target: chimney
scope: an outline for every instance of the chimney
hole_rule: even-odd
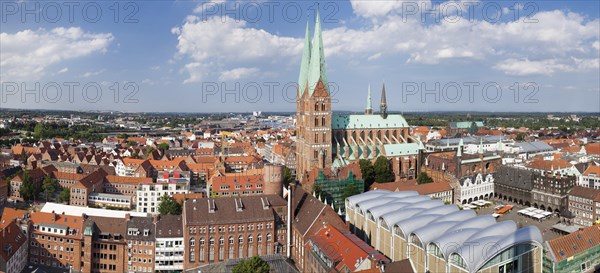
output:
[[[153,223],[155,224],[159,221],[160,217],[159,215],[155,215],[154,217],[153,215]]]
[[[126,221],[130,221],[131,219],[131,215],[128,213],[125,214],[125,219]]]

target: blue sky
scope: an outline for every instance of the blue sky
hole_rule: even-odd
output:
[[[3,1],[1,6],[0,73],[2,88],[0,107],[50,109],[190,112],[295,111],[294,97],[306,22],[313,33],[316,2],[257,2],[211,1],[82,2],[70,7],[61,2]],[[385,80],[389,109],[396,111],[577,111],[600,112],[600,26],[598,1],[497,1],[363,1],[320,1],[328,79],[334,94],[334,110],[360,111],[364,108],[367,88],[370,83],[376,108],[381,86]]]

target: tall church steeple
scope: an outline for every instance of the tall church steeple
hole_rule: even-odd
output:
[[[327,93],[329,93],[326,72],[325,59],[323,45],[319,11],[317,9],[315,27],[313,39],[311,46],[310,61],[308,73],[308,81],[309,95],[312,95],[316,88],[319,81],[320,80],[324,86]]]
[[[381,95],[380,110],[380,116],[386,119],[388,115],[387,110],[387,106],[385,88],[385,83],[383,83],[382,91]]]
[[[372,115],[373,111],[372,105],[371,94],[370,84],[369,83],[368,90],[367,102],[366,107],[364,113],[366,115]]]
[[[310,36],[309,31],[309,25],[307,21],[305,36],[303,53],[301,62],[300,73],[298,83],[298,98],[302,97],[303,93],[306,91],[306,87],[308,82],[308,76],[310,60],[311,46]]]
[[[316,169],[327,169],[331,167],[333,154],[332,147],[332,125],[331,99],[327,83],[326,70],[319,11],[317,11],[313,36],[311,42],[308,24],[306,31],[298,85],[299,90],[297,102],[296,125],[297,136],[296,143],[296,162],[297,176],[303,186],[309,189],[311,185],[306,184],[309,171]]]

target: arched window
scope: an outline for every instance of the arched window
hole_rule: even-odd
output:
[[[321,125],[324,126],[325,126],[325,119],[324,115],[321,119]]]
[[[257,240],[258,242],[262,242],[262,234],[258,234],[257,236]]]
[[[272,239],[271,234],[269,233],[267,233],[267,241],[271,241]]]
[[[224,245],[224,238],[222,235],[219,239],[219,245]]]
[[[243,244],[244,240],[243,236],[241,235],[239,235],[238,239],[238,243],[241,244]]]
[[[318,111],[319,107],[319,103],[317,102],[316,101],[314,110],[317,111]]]
[[[193,238],[192,237],[189,241],[189,245],[191,246],[195,246],[195,239]]]
[[[205,240],[206,239],[202,238],[200,240],[200,245],[203,246],[205,245]]]
[[[321,104],[321,109],[322,111],[326,111],[326,106],[324,102]]]
[[[254,236],[250,235],[248,237],[248,243],[252,243],[253,241],[253,237]]]
[[[215,240],[212,236],[209,240],[209,245],[213,246],[215,244]]]
[[[315,117],[314,120],[314,125],[317,126],[318,126],[318,117]]]
[[[234,244],[234,240],[233,236],[229,236],[229,244],[232,245]]]

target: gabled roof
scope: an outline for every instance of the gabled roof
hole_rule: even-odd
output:
[[[326,224],[323,228],[310,238],[328,258],[332,260],[337,271],[342,272],[342,268],[347,267],[352,272],[356,271],[357,261],[360,260],[367,260],[370,256],[381,262],[389,261],[390,260],[360,239],[355,235],[348,232],[342,232],[330,224]]]
[[[380,128],[400,128],[408,127],[408,124],[402,115],[397,114],[389,115],[385,119],[379,115],[349,115],[334,114],[332,117],[332,130],[341,129],[364,129],[373,128],[371,129]]]
[[[556,263],[572,257],[600,244],[600,226],[596,225],[595,226],[587,227],[573,233],[550,240],[546,242],[546,245],[550,251],[550,258]]]

